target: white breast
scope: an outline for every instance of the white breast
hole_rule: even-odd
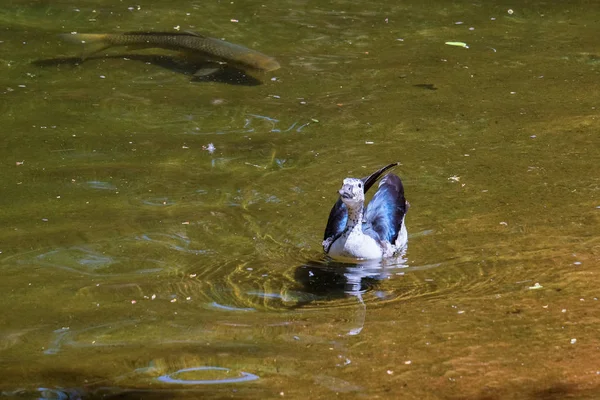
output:
[[[338,238],[331,246],[328,253],[330,256],[337,257],[348,257],[362,259],[375,259],[382,258],[383,254],[381,247],[374,239],[367,235],[363,234],[357,234],[349,233]]]

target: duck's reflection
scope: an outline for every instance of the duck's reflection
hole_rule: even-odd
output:
[[[366,305],[363,300],[363,294],[375,288],[379,282],[398,272],[398,268],[406,268],[406,261],[403,254],[393,259],[383,260],[373,260],[349,263],[341,262],[330,259],[309,262],[296,268],[294,276],[296,282],[301,286],[301,290],[314,295],[310,297],[330,300],[351,297],[356,298],[358,305],[354,326],[348,331],[347,335],[356,335],[360,333],[364,326],[366,315]],[[298,304],[299,307],[307,304],[311,301],[307,301]]]

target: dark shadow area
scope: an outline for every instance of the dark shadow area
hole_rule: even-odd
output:
[[[96,389],[70,388],[46,388],[42,387],[28,390],[20,389],[13,391],[4,391],[0,393],[0,397],[7,399],[28,399],[49,400],[53,399],[76,400],[174,400],[182,400],[204,398],[222,398],[227,395],[232,393],[232,389],[224,387],[218,388],[213,385],[210,387],[197,386],[193,389],[133,389],[114,387],[104,387]],[[245,390],[241,386],[239,390]]]
[[[120,385],[119,380],[124,377],[108,378],[97,375],[90,376],[75,369],[37,369],[32,375],[30,370],[26,377],[18,373],[8,378],[5,374],[0,382],[0,398],[4,399],[71,400],[147,400],[181,400],[205,398],[213,399],[226,397],[238,391],[244,394],[239,398],[258,398],[252,395],[254,389],[248,384],[243,383],[227,384],[164,384],[155,379],[146,377],[148,383],[135,384],[130,386],[126,384]],[[24,380],[37,383],[24,384]],[[8,382],[14,382],[13,386]]]
[[[80,57],[64,57],[36,60],[31,63],[39,67],[55,67],[66,66],[75,67],[92,60],[109,59],[126,59],[159,66],[170,71],[192,76],[191,82],[203,82],[207,81],[242,86],[257,86],[263,84],[260,80],[247,74],[244,70],[236,68],[226,64],[220,64],[208,61],[189,60],[183,57],[178,57],[162,55],[126,54],[116,54],[118,55],[95,56],[89,57],[84,59]],[[196,72],[203,70],[215,70],[215,72],[202,76],[195,76]]]
[[[114,386],[74,387],[68,388],[60,387],[41,387],[30,389],[20,389],[12,390],[4,388],[0,390],[0,396],[4,399],[46,399],[83,400],[171,400],[235,398],[254,399],[265,398],[265,392],[262,388],[245,385],[191,385],[187,388],[180,385],[176,388],[131,388]],[[588,400],[597,399],[598,385],[581,385],[566,383],[556,383],[545,388],[542,384],[538,390],[534,390],[517,386],[513,387],[486,388],[484,393],[472,395],[447,395],[442,392],[438,393],[440,399],[453,400],[498,400],[505,399],[544,400],[575,399]],[[57,376],[69,376],[70,371],[55,371]]]
[[[437,90],[437,89],[434,84],[415,84],[414,87],[416,87],[420,88],[434,91]]]
[[[108,400],[176,400],[180,399],[185,400],[189,399],[210,398],[222,398],[232,393],[232,389],[224,385],[220,388],[215,385],[209,385],[205,386],[196,386],[192,389],[131,389],[112,387],[100,388],[86,395],[84,399],[97,400],[101,399]],[[238,389],[245,393],[245,388],[241,387]]]

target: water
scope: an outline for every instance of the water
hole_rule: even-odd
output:
[[[1,7],[0,105],[3,139],[1,143],[0,254],[2,323],[0,327],[0,393],[6,398],[332,398],[481,399],[597,398],[600,382],[597,269],[600,258],[600,218],[599,88],[598,5],[575,2],[548,3],[392,2],[148,2],[143,4],[66,0],[49,4],[16,0]],[[396,160],[411,206],[407,219],[409,246],[405,261],[380,265],[331,265],[322,260],[321,239],[327,216],[343,177],[360,177]],[[177,26],[224,38],[277,57],[282,69],[249,77],[233,70],[209,80],[193,81],[191,67],[169,52],[116,49],[78,65],[72,61],[81,49],[58,41],[58,33],[170,30]],[[447,41],[465,42],[468,48],[445,45]]]

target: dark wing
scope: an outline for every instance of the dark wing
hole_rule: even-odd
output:
[[[347,208],[339,196],[338,199],[331,210],[328,220],[324,235],[324,241],[331,237],[330,245],[335,239],[335,238],[341,234],[345,228],[348,216]],[[370,188],[384,172],[399,164],[397,163],[392,163],[376,171],[368,176],[361,179],[364,185],[364,192],[366,193]]]
[[[328,244],[325,249],[326,252],[328,252],[331,245],[343,231],[346,225],[348,217],[347,206],[342,202],[341,198],[340,196],[334,205],[331,210],[330,213],[325,231],[323,240],[326,241],[329,239]]]
[[[394,174],[390,173],[383,178],[375,195],[367,207],[365,218],[366,223],[365,232],[374,238],[394,244],[396,240],[407,210],[407,203],[404,196],[404,191],[402,183],[399,177]]]

